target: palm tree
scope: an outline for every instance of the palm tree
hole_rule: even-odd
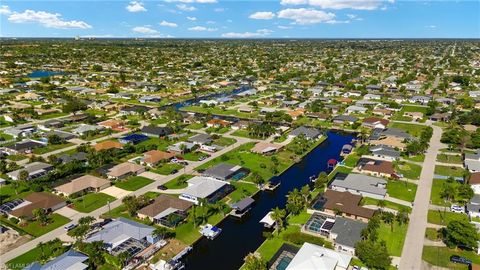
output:
[[[289,212],[295,215],[299,214],[302,210],[304,207],[304,200],[301,193],[298,189],[295,188],[294,190],[288,193],[287,198],[287,203],[286,207]]]
[[[168,233],[168,232],[167,228],[163,227],[155,227],[155,228],[152,234],[154,235],[152,236],[158,237],[162,239],[166,238],[165,237]]]
[[[90,226],[96,219],[94,217],[90,216],[84,216],[86,217],[81,217],[79,220],[79,225],[86,225]]]
[[[43,261],[44,261],[48,258],[45,257],[45,250],[44,250],[47,245],[45,245],[47,244],[43,242],[39,242],[37,245],[38,249],[39,248],[41,252],[40,260]]]
[[[377,205],[380,209],[382,212],[383,210],[386,206],[386,202],[383,200],[379,200],[377,203]]]
[[[395,215],[393,213],[389,212],[384,212],[386,213],[383,213],[382,217],[383,221],[387,224],[390,224],[391,230],[393,233],[393,229],[395,220]]]
[[[272,210],[271,217],[275,222],[275,227],[277,231],[278,234],[283,226],[283,219],[284,219],[286,215],[286,211],[277,207],[273,209]]]
[[[37,208],[32,211],[32,213],[35,218],[42,226],[47,224],[49,220],[48,216],[45,210],[41,208]]]
[[[309,202],[311,197],[310,188],[308,185],[304,185],[301,189],[301,194],[304,200],[305,207],[308,207]]]
[[[259,256],[254,255],[256,254],[249,253],[244,259],[244,269],[249,270],[266,270],[266,264],[264,260]]]

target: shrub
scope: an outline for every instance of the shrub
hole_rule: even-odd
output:
[[[301,245],[306,242],[314,244],[321,246],[324,246],[328,248],[331,248],[331,243],[324,240],[324,239],[310,235],[304,233],[298,232],[291,232],[293,233],[288,233],[283,236],[284,240],[292,243],[297,245]]]
[[[12,223],[17,224],[19,223],[19,219],[14,217],[12,217],[9,219]]]

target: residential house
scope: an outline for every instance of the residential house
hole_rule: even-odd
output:
[[[226,181],[232,179],[238,180],[243,177],[247,175],[249,172],[249,170],[238,165],[236,165],[225,163],[221,163],[205,170],[203,173],[204,176],[211,177],[224,181]]]
[[[217,128],[226,127],[230,126],[231,123],[228,121],[220,119],[211,119],[206,123],[207,127],[212,127]]]
[[[374,177],[361,174],[351,173],[344,177],[336,177],[329,187],[334,190],[343,192],[347,191],[353,194],[357,194],[366,197],[382,200],[386,197],[386,189],[387,181],[381,178]]]
[[[171,160],[175,155],[175,154],[168,152],[161,151],[157,150],[150,150],[152,151],[145,152],[142,159],[141,163],[150,167],[154,167],[158,165],[159,163]]]
[[[213,141],[212,137],[208,134],[199,133],[199,134],[194,135],[188,139],[188,141],[194,144],[199,145],[207,145],[212,143]]]
[[[263,142],[259,142],[250,150],[251,152],[259,154],[264,155],[272,154],[278,152],[282,147],[282,145],[278,144],[271,143],[265,142],[261,141]]]
[[[55,187],[54,190],[58,193],[65,196],[69,196],[83,194],[90,192],[99,192],[104,189],[110,186],[111,183],[108,180],[90,175],[85,175],[72,180],[65,184]]]
[[[367,113],[365,112],[369,109],[364,107],[353,105],[346,108],[346,113],[348,114],[357,113],[362,114]]]
[[[286,268],[286,270],[311,270],[315,269],[328,270],[347,270],[349,266],[352,256],[342,253],[330,249],[306,242],[305,242],[290,262]]]
[[[157,103],[161,101],[161,98],[157,96],[143,96],[138,99],[140,103],[145,103],[149,102],[153,103]]]
[[[138,217],[142,219],[146,219],[147,218],[156,224],[157,224],[169,227],[175,227],[186,218],[188,214],[188,210],[193,206],[193,203],[185,200],[179,199],[175,197],[163,194],[162,194],[156,198],[153,203],[150,204],[141,209],[137,213]]]
[[[60,163],[67,163],[75,161],[88,162],[87,155],[85,152],[75,152],[77,153],[69,154],[63,154],[59,156],[57,158]]]
[[[369,118],[364,118],[361,125],[368,128],[374,129],[376,128],[381,129],[385,129],[389,123],[390,122],[386,119],[377,118],[373,117],[367,117]]]
[[[378,160],[372,160],[368,162],[359,166],[358,169],[359,172],[364,173],[375,176],[384,177],[388,178],[391,177],[398,177],[396,173],[392,162],[388,161]]]
[[[88,262],[86,262],[89,258],[88,256],[82,253],[76,251],[71,249],[66,252],[43,265],[37,262],[33,263],[22,269],[25,270],[52,270],[56,269],[75,270],[83,270],[88,268],[89,266]]]
[[[466,211],[470,218],[480,218],[480,196],[479,194],[475,194],[472,198],[469,203],[466,204]]]
[[[101,127],[110,129],[118,131],[125,131],[124,126],[124,122],[120,120],[112,119],[108,119],[110,120],[103,121],[96,124]]]
[[[71,132],[80,135],[84,135],[88,133],[88,132],[92,132],[104,129],[104,127],[95,125],[84,124],[80,124],[79,126],[71,130]]]
[[[324,212],[330,215],[340,215],[348,218],[361,220],[366,222],[373,217],[375,211],[372,209],[366,208],[361,205],[362,196],[350,193],[351,192],[342,192],[334,190],[327,189],[322,196],[326,203],[323,206],[323,212]]]
[[[132,144],[136,144],[140,143],[149,139],[148,135],[140,134],[132,133],[134,134],[129,134],[120,138],[119,137],[119,142],[123,144],[132,143]]]
[[[434,121],[438,121],[447,122],[449,121],[451,117],[451,113],[433,113],[429,118],[429,120]]]
[[[342,125],[346,123],[351,124],[349,125],[353,124],[358,121],[358,118],[354,116],[346,115],[338,115],[334,117],[333,116],[332,122],[336,124],[342,124]]]
[[[200,205],[202,200],[205,200],[209,202],[215,202],[221,199],[229,193],[232,189],[231,185],[227,182],[223,181],[210,177],[199,176],[195,176],[187,181],[188,185],[183,192],[179,197],[181,199],[192,202],[197,205]]]
[[[143,112],[147,112],[150,108],[145,106],[135,105],[133,106],[127,106],[120,109],[119,114],[122,115],[137,115],[142,113]]]
[[[300,126],[302,127],[299,127],[289,133],[288,137],[292,139],[298,137],[299,135],[303,135],[306,139],[310,140],[314,140],[318,139],[322,135],[321,131],[315,128],[309,128],[304,126]]]
[[[134,163],[129,162],[125,162],[120,164],[119,164],[109,169],[107,173],[107,177],[111,179],[124,179],[128,177],[133,175],[134,176],[142,173],[145,172],[145,167]]]
[[[22,199],[23,201],[8,213],[9,216],[23,219],[24,218],[30,219],[34,217],[33,214],[33,210],[38,209],[42,209],[48,213],[55,211],[65,206],[66,202],[61,198],[52,194],[47,193],[43,192],[35,192],[29,194]]]
[[[107,141],[100,142],[94,145],[94,149],[97,151],[107,150],[112,149],[122,149],[123,147],[123,145],[119,142],[107,140]]]
[[[180,155],[190,152],[194,149],[196,145],[192,143],[188,142],[178,142],[174,144],[169,146],[167,150],[170,152]]]
[[[333,226],[330,231],[329,237],[334,243],[334,247],[337,251],[350,254],[351,256],[355,256],[355,245],[362,240],[362,231],[367,227],[367,223],[362,222],[341,217],[337,217]]]
[[[418,121],[423,119],[424,115],[422,112],[404,112],[404,114],[403,115],[407,117],[411,117],[414,121]]]
[[[476,194],[480,195],[480,172],[474,172],[476,173],[472,173],[469,178],[468,183],[474,192]]]
[[[6,174],[13,180],[19,180],[22,171],[26,171],[28,173],[27,180],[31,180],[45,175],[49,172],[53,170],[55,168],[51,165],[46,163],[40,162],[31,162],[33,163],[25,164],[23,168],[10,172]]]
[[[46,146],[48,144],[46,143],[41,141],[31,140],[25,140],[23,141],[14,143],[13,145],[8,145],[1,148],[1,152],[6,154],[8,155],[12,155],[27,154],[32,153],[33,150],[37,148],[41,148]]]
[[[472,153],[468,153],[464,154],[464,163],[465,169],[468,169],[471,173],[480,172],[480,149],[477,149],[476,153],[470,154]]]
[[[369,151],[370,151],[372,156],[392,161],[401,159],[400,158],[400,152],[394,148],[384,145],[377,145],[369,147]]]
[[[147,126],[146,126],[141,129],[142,134],[143,134],[150,137],[160,138],[164,137],[173,133],[173,130],[169,127],[148,126]]]

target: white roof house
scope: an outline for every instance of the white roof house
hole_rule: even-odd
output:
[[[189,201],[194,203],[198,205],[200,203],[198,199],[205,199],[212,196],[215,193],[221,189],[226,185],[228,185],[228,182],[218,180],[212,177],[196,176],[187,181],[188,186],[178,198]]]
[[[352,256],[345,254],[339,252],[306,242],[303,245],[295,256],[289,264],[286,270],[334,270],[347,269],[350,263]]]

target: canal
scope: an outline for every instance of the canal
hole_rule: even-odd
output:
[[[212,241],[203,238],[193,246],[193,250],[185,259],[186,265],[186,269],[217,269],[222,270],[239,269],[243,263],[243,259],[248,253],[253,252],[262,244],[265,239],[262,235],[263,227],[259,222],[271,209],[277,207],[284,208],[286,204],[286,194],[295,188],[299,188],[309,183],[309,177],[313,175],[317,175],[322,171],[327,171],[327,159],[334,158],[339,160],[339,154],[341,149],[344,144],[351,142],[354,135],[331,131],[327,133],[328,139],[305,156],[301,162],[295,164],[279,176],[272,180],[276,182],[280,180],[281,184],[275,192],[259,192],[255,198],[256,203],[247,216],[240,220],[232,217],[228,217],[218,225],[223,230],[219,237]]]

